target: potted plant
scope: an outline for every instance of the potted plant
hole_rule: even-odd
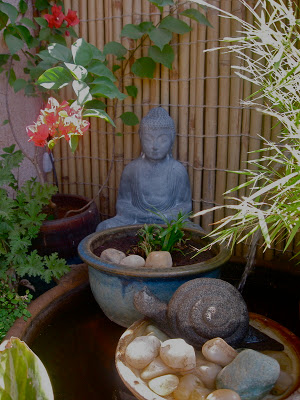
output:
[[[285,252],[294,240],[298,245],[298,235],[300,224],[299,209],[299,154],[300,150],[299,133],[300,62],[299,43],[299,33],[300,27],[292,1],[287,4],[273,0],[261,2],[261,11],[251,7],[246,1],[241,0],[244,7],[253,15],[254,21],[252,25],[235,16],[201,0],[196,0],[197,3],[216,9],[222,14],[241,23],[242,36],[223,39],[230,43],[224,50],[236,53],[242,61],[240,66],[234,66],[239,77],[249,81],[257,87],[257,91],[243,104],[257,109],[277,119],[282,128],[277,142],[273,142],[261,137],[265,147],[255,152],[258,158],[249,161],[249,169],[237,172],[248,179],[242,184],[229,190],[225,194],[235,192],[242,188],[248,188],[248,195],[241,198],[229,197],[232,204],[203,210],[195,215],[202,215],[224,207],[230,212],[208,236],[213,239],[211,244],[224,243],[232,250],[235,244],[245,242],[251,238],[248,262],[240,287],[244,285],[249,270],[254,262],[256,247],[259,239],[262,238],[264,250],[268,248],[277,241],[283,241]],[[295,258],[300,254],[296,251]],[[251,50],[251,56],[247,53]]]
[[[32,241],[37,236],[43,220],[46,216],[41,210],[48,204],[55,189],[52,185],[46,184],[42,185],[34,179],[25,182],[23,186],[19,187],[12,170],[20,165],[23,156],[20,150],[15,151],[13,146],[3,149],[4,153],[0,155],[0,263],[0,278],[1,300],[0,323],[0,338],[1,340],[16,318],[21,317],[28,318],[30,315],[26,308],[32,297],[28,290],[21,296],[19,292],[20,285],[34,290],[30,282],[26,278],[38,276],[46,282],[50,282],[52,278],[58,279],[70,269],[64,260],[58,258],[56,253],[42,257],[32,247]]]
[[[208,239],[204,239],[205,233],[196,229],[184,228],[183,218],[179,215],[178,220],[166,221],[167,226],[155,225],[153,230],[153,226],[133,225],[107,229],[90,235],[81,241],[78,248],[79,257],[89,266],[89,278],[92,291],[96,300],[108,318],[120,325],[127,327],[142,316],[135,308],[133,302],[134,294],[146,286],[163,302],[168,301],[179,286],[187,281],[201,276],[212,277],[218,277],[220,273],[220,267],[230,258],[230,252],[222,245],[213,246],[209,255],[197,261],[192,259],[191,248],[187,247],[176,248],[176,243],[188,238],[192,243],[191,247],[201,248],[206,245]],[[117,243],[124,242],[129,250],[133,240],[135,250],[137,242],[137,234],[140,234],[140,242],[137,247],[147,254],[152,251],[159,250],[168,251],[177,250],[180,259],[184,252],[188,253],[189,265],[182,265],[179,261],[177,266],[167,267],[142,267],[128,266],[119,262],[107,261],[101,258],[101,251],[112,246],[112,242],[118,250]],[[133,253],[132,249],[129,254]]]

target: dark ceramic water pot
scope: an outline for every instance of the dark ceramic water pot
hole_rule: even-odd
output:
[[[137,232],[143,225],[130,225],[109,229],[91,234],[80,242],[78,249],[79,256],[89,267],[89,276],[91,288],[94,296],[99,305],[108,318],[119,325],[126,327],[130,326],[133,322],[143,317],[135,308],[133,304],[133,297],[135,293],[146,287],[163,302],[168,302],[178,287],[189,280],[201,277],[210,277],[215,278],[219,277],[220,271],[220,267],[230,258],[230,252],[223,246],[214,246],[212,249],[213,257],[197,264],[160,269],[136,268],[131,268],[118,264],[111,264],[102,261],[99,257],[94,254],[94,250],[99,246],[112,239],[118,239],[136,235]],[[195,229],[185,229],[186,233],[191,236],[191,240],[196,241],[200,246],[208,243],[208,239],[203,237],[206,234]]]
[[[41,255],[49,255],[54,252],[57,252],[59,256],[67,259],[77,256],[77,248],[80,241],[85,237],[95,231],[97,226],[100,221],[99,214],[95,202],[92,202],[89,207],[81,212],[72,214],[66,218],[60,218],[52,220],[48,220],[44,221],[40,230],[38,238],[34,241],[34,246]],[[90,201],[86,198],[78,195],[66,194],[55,194],[52,199],[57,206],[67,209],[78,209],[83,207]]]

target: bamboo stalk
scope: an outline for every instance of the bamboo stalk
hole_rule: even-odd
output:
[[[98,119],[97,126],[99,131],[96,136],[98,141],[98,154],[99,160],[99,185],[103,185],[106,179],[108,171],[107,161],[108,157],[107,152],[107,143],[106,124],[103,119]],[[97,33],[96,38],[96,44],[99,49],[103,51],[105,40],[104,13],[103,4],[102,0],[101,2],[97,1],[96,4]],[[102,190],[98,200],[99,206],[100,214],[105,216],[108,215],[108,190],[106,186]],[[97,187],[97,191],[100,189]]]
[[[190,48],[189,44],[190,40],[190,33],[188,33],[179,36],[179,81],[179,102],[180,106],[178,110],[178,158],[185,166],[188,161],[188,137],[189,115],[189,80],[190,58]],[[191,20],[185,17],[181,19],[188,24]],[[178,13],[182,12],[185,8],[183,7],[178,8]]]
[[[193,165],[194,171],[192,192],[193,204],[193,211],[196,212],[201,210],[202,183],[203,163],[203,135],[204,115],[204,111],[203,107],[204,103],[204,83],[205,71],[206,53],[203,53],[205,47],[206,31],[207,29],[205,25],[198,25],[197,60],[196,62],[197,66],[196,74],[199,79],[195,82],[196,88],[196,104],[198,107],[195,116],[195,128],[194,151],[194,156]],[[197,224],[201,224],[200,217],[197,217],[192,220]]]
[[[218,79],[216,78],[206,79],[205,92],[205,100],[207,107],[205,111],[204,146],[204,161],[203,182],[203,201],[204,199],[203,209],[209,208],[214,205],[215,185],[215,172],[216,160],[217,142],[216,138],[217,130],[217,110],[215,107],[218,102]],[[219,20],[218,13],[214,10],[208,10],[207,17],[214,28],[208,28],[207,33],[207,38],[208,40],[207,49],[218,47],[219,27]],[[214,77],[218,76],[218,52],[215,51],[207,53],[206,60],[206,78]],[[203,228],[208,231],[212,229],[210,226],[213,221],[213,217],[212,212],[203,216],[202,221]],[[216,6],[218,6],[218,0],[211,3]]]
[[[123,112],[123,107],[119,106],[117,110],[116,128],[116,133],[119,133],[115,137],[115,188],[118,189],[123,169],[124,151],[124,147],[123,143],[124,135],[123,137],[124,127],[122,122],[119,117]],[[112,0],[112,15],[114,16],[113,21],[113,41],[120,41],[122,25],[122,3],[118,0]],[[115,191],[114,206],[115,206],[117,195],[117,190]],[[121,86],[119,90],[124,90]]]
[[[143,103],[142,112],[142,116],[144,117],[148,112],[150,108],[149,103],[150,105],[150,83],[149,79],[143,79],[141,83],[142,85],[142,105]],[[149,15],[150,13],[150,5],[149,1],[145,0],[143,0],[142,3],[142,20],[145,21],[149,21],[150,19]],[[146,40],[144,44],[142,50],[142,56],[145,57],[148,55],[148,47],[150,43],[150,40]],[[139,139],[135,137],[134,144],[134,156],[136,156],[136,148],[138,147],[139,143]],[[138,85],[138,81],[136,78],[134,81],[136,86]],[[136,7],[137,6],[137,2],[135,2]]]
[[[137,77],[133,79],[133,84],[137,87],[138,93],[136,99],[133,101],[134,105],[134,111],[138,117],[140,122],[143,116],[143,108],[141,104],[145,101],[143,100],[144,92],[144,88],[148,90],[148,97],[149,95],[149,80],[147,79],[143,80]],[[138,24],[142,22],[143,19],[141,13],[145,11],[144,9],[145,5],[145,1],[138,0],[134,0],[133,5],[133,18],[132,20],[134,24]],[[132,143],[131,158],[136,158],[140,155],[141,149],[138,131],[139,127],[139,124],[132,128],[133,134]],[[135,52],[135,57],[139,58],[143,55],[147,54],[147,51],[140,48]],[[149,11],[149,2],[147,1],[146,3]],[[147,21],[149,18],[147,15]],[[149,98],[145,100],[149,101]]]
[[[150,104],[151,104],[150,108],[156,107],[156,106],[160,105],[160,88],[159,90],[160,81],[156,79],[152,79],[150,82]],[[158,15],[157,11],[158,11],[156,6],[154,6],[151,2],[150,7],[150,13],[152,14],[153,13],[157,15],[151,15],[151,20],[155,26],[158,24],[160,20],[160,15]],[[155,78],[160,78],[160,64],[156,64],[156,69],[154,75]]]
[[[113,17],[112,8],[112,4],[110,0],[104,0],[104,4],[105,18],[107,18],[105,22],[105,39],[106,43],[107,43],[113,40],[113,26],[112,15]],[[116,165],[115,161],[108,182],[108,199],[109,203],[108,212],[109,216],[115,215],[115,197],[116,193],[115,182],[115,175]],[[112,126],[109,124],[107,124],[107,151],[108,159],[111,160],[114,155],[114,133]],[[109,111],[113,117],[114,111],[114,102],[110,100],[107,101]],[[112,57],[109,57],[109,62],[112,63]]]
[[[229,127],[229,112],[228,112],[230,88],[230,79],[229,77],[231,73],[230,58],[230,54],[225,50],[220,52],[219,57],[219,75],[224,77],[219,79],[219,97],[218,101],[221,107],[218,111],[218,129],[217,150],[216,166],[218,170],[216,172],[216,185],[215,200],[217,204],[224,204],[224,193],[226,189],[226,180],[227,154],[228,136],[230,133],[228,129]],[[230,36],[230,19],[220,19],[220,33],[219,35],[221,38]],[[231,12],[231,3],[226,0],[221,0],[220,7],[223,11]],[[217,221],[224,217],[224,210],[220,209],[215,212],[215,220]],[[222,42],[222,46],[227,45]]]
[[[195,85],[197,74],[197,45],[198,27],[198,23],[195,21],[191,21],[191,26],[192,30],[190,36],[191,45],[190,46],[190,59],[189,84],[189,104],[195,107],[196,99],[196,85]],[[190,109],[188,133],[189,134],[188,141],[188,170],[189,178],[191,185],[193,182],[193,177],[194,171],[193,166],[194,154],[195,120],[196,108],[192,106]],[[195,3],[191,4],[191,8],[198,9],[197,5]]]
[[[174,60],[172,65],[172,69],[169,73],[170,77],[170,104],[169,113],[174,122],[176,131],[178,133],[179,126],[178,125],[178,116],[179,114],[178,109],[179,99],[178,94],[178,90],[179,82],[178,84],[179,70],[179,50],[178,35],[174,34],[171,43],[172,47],[174,51]],[[172,153],[174,158],[177,159],[178,157],[178,136],[176,135]]]
[[[169,98],[169,68],[165,67],[166,66],[161,65],[161,74],[160,89],[160,93],[161,105],[169,114],[169,103],[170,99]],[[161,18],[165,18],[170,12],[170,7],[164,7],[164,11]]]
[[[123,137],[124,143],[124,163],[125,165],[129,162],[127,161],[132,159],[133,132],[133,127],[125,125],[123,127],[124,139]],[[131,1],[123,2],[123,27],[127,24],[132,24],[132,16],[135,12],[133,2]],[[134,83],[131,78],[131,73],[130,69],[131,65],[128,64],[124,73],[124,78],[122,84],[123,88],[123,92],[126,93],[125,86],[130,86]],[[129,111],[133,111],[133,102],[131,97],[127,97],[124,101],[124,110],[125,112]],[[134,40],[127,38],[123,38],[122,43],[127,49],[131,49],[134,45]]]

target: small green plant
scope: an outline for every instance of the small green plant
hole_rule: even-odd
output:
[[[0,347],[0,398],[10,400],[34,400],[38,399],[43,400],[54,400],[53,392],[50,380],[47,372],[41,361],[31,349],[26,344],[26,343],[17,338],[13,337],[3,342]]]
[[[6,319],[9,314],[10,322],[13,322],[13,317],[28,316],[24,309],[27,299],[18,297],[18,288],[20,280],[24,275],[33,276],[38,276],[46,282],[50,282],[52,278],[59,278],[69,270],[64,259],[59,259],[56,253],[43,257],[38,254],[36,250],[32,250],[32,240],[36,238],[46,214],[42,213],[43,207],[49,204],[51,197],[56,191],[56,187],[46,184],[42,185],[34,179],[28,180],[20,189],[12,171],[19,166],[24,157],[21,151],[15,151],[15,145],[3,149],[4,153],[0,155],[0,280],[4,298],[0,305],[7,308],[2,310],[0,315],[4,320],[0,322],[0,326],[10,327]],[[16,309],[11,305],[17,305]]]
[[[162,214],[158,213],[153,213],[162,219],[166,225],[166,227],[155,224],[151,225],[144,224],[146,225],[138,231],[139,241],[138,245],[144,252],[147,257],[151,251],[166,251],[170,252],[180,250],[180,246],[186,241],[183,239],[184,235],[183,227],[184,228],[187,221],[188,215],[184,215],[179,211],[177,218],[168,221]]]
[[[21,296],[11,289],[8,284],[3,281],[0,281],[0,342],[1,342],[10,328],[13,324],[16,319],[23,317],[25,321],[30,317],[30,313],[28,312],[27,307],[33,296],[27,290],[25,295]]]

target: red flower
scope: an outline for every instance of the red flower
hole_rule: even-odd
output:
[[[72,26],[74,26],[78,24],[79,22],[79,20],[77,16],[77,12],[69,9],[68,12],[69,13],[65,16],[65,20],[67,23],[67,27]]]
[[[36,146],[43,147],[47,144],[47,139],[49,135],[49,128],[48,126],[43,124],[44,125],[40,125],[36,126],[36,131],[34,132],[27,128],[27,132],[30,137],[29,141],[33,141]]]
[[[54,5],[51,9],[52,13],[52,15],[50,14],[45,14],[44,17],[47,21],[50,29],[54,27],[57,28],[61,27],[65,17],[61,10],[63,9],[61,8],[63,7]]]

